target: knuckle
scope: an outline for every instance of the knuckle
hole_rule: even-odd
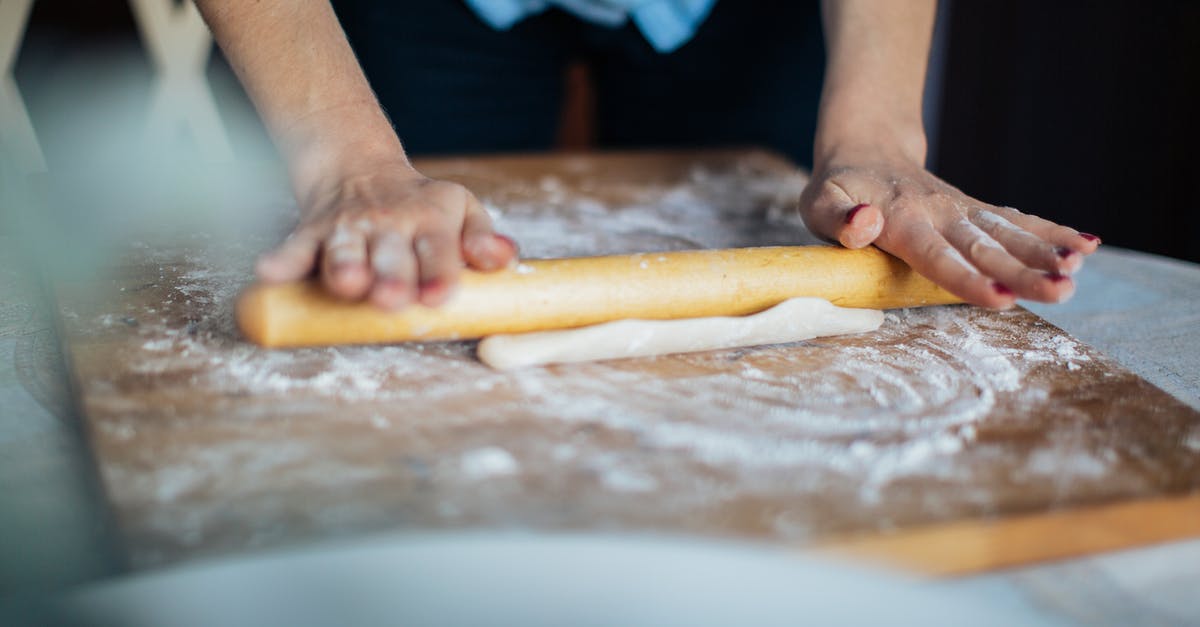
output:
[[[448,237],[441,233],[427,233],[417,237],[414,241],[414,249],[418,257],[427,263],[430,260],[436,260],[451,256],[453,250]]]
[[[437,228],[448,219],[446,212],[434,204],[425,202],[407,204],[388,209],[377,210],[370,215],[371,222],[378,226],[400,231],[426,231]]]
[[[822,216],[828,217],[839,210],[843,210],[848,201],[852,201],[853,197],[839,181],[833,179],[831,174],[821,180],[812,184],[802,192],[800,200],[800,214],[807,222],[811,217],[820,220]]]
[[[976,239],[971,240],[967,248],[968,256],[974,259],[980,259],[986,256],[991,252],[991,248],[988,242],[981,237],[974,238]]]
[[[430,182],[427,188],[429,194],[441,201],[451,204],[465,205],[467,197],[470,193],[467,188],[456,182],[440,180]]]
[[[358,248],[362,248],[365,243],[365,241],[361,234],[345,229],[336,229],[326,237],[322,243],[323,248],[328,251],[352,251]]]
[[[466,207],[466,212],[463,219],[469,218],[469,227],[477,229],[482,229],[491,230],[493,222],[492,216],[484,205],[478,202],[469,202]]]
[[[949,246],[941,242],[931,241],[921,245],[916,252],[921,256],[930,260],[935,259],[940,256],[949,255]]]
[[[334,221],[331,227],[332,232],[345,231],[356,232],[363,235],[389,222],[388,210],[372,205],[370,206],[358,207],[343,211]]]
[[[463,240],[480,240],[489,238],[496,233],[493,225],[490,220],[481,219],[477,220],[467,220],[462,231]]]
[[[842,184],[832,178],[826,178],[821,184],[819,188],[817,197],[819,202],[828,203],[836,203],[850,197]]]

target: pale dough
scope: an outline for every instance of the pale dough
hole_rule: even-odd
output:
[[[622,320],[576,329],[489,336],[480,342],[477,355],[487,365],[502,370],[554,363],[567,363],[693,352],[799,341],[816,337],[873,331],[883,323],[883,313],[877,310],[843,308],[819,298],[793,298],[759,313],[740,317],[713,317],[671,320]]]

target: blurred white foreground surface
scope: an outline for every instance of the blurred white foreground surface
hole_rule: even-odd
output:
[[[90,586],[69,596],[61,606],[71,624],[140,626],[339,625],[519,625],[523,626],[738,625],[968,625],[972,627],[1053,624],[1002,582],[928,582],[809,559],[766,547],[720,542],[635,536],[448,533],[386,536],[352,543],[204,563]]]

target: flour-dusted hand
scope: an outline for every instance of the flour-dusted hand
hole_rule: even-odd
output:
[[[800,201],[803,219],[814,233],[854,249],[872,244],[906,261],[914,269],[970,303],[997,308],[1011,307],[1017,298],[1054,302],[1070,297],[1075,287],[1069,276],[1100,243],[1097,238],[1009,208],[997,207],[975,200],[928,172],[923,166],[927,152],[922,103],[937,0],[910,0],[906,2],[879,2],[875,0],[823,0],[828,61],[814,146],[814,174]]]
[[[910,264],[914,269],[971,303],[994,308],[1010,308],[1017,298],[1046,302],[1062,302],[1075,291],[1071,275],[1098,246],[1099,238],[1010,208],[993,206],[973,199],[925,170],[922,166],[900,155],[890,156],[877,149],[839,155],[819,167],[801,198],[801,213],[807,225],[816,234],[854,249],[873,244]]]
[[[486,271],[502,268],[514,259],[517,250],[511,239],[494,233],[490,218],[475,195],[459,184],[426,178],[404,163],[386,163],[315,185],[312,193],[300,199],[305,207],[300,225],[282,245],[260,259],[256,269],[261,279],[270,282],[298,280],[316,270],[327,291],[344,300],[366,299],[381,307],[395,309],[416,302],[432,307],[444,303],[452,292],[463,265]]]
[[[323,0],[197,0],[196,4],[254,102],[287,164],[295,195],[302,208],[302,221],[285,243],[260,259],[256,271],[267,282],[295,281],[316,271],[327,292],[346,300],[366,299],[390,310],[416,302],[432,307],[444,303],[452,292],[464,264],[480,270],[495,270],[509,263],[517,253],[512,240],[494,234],[490,219],[473,194],[459,184],[426,178],[412,167],[400,142],[372,92],[328,2]]]

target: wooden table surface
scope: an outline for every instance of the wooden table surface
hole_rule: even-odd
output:
[[[991,312],[960,306],[891,312],[879,333],[741,350],[499,373],[478,364],[468,343],[267,351],[243,343],[232,326],[231,299],[248,279],[249,261],[279,232],[279,226],[231,241],[194,238],[132,245],[108,276],[58,286],[65,341],[92,445],[128,550],[139,567],[381,529],[458,527],[649,530],[735,536],[887,559],[931,572],[968,572],[1200,535],[1200,415],[1027,311]],[[477,192],[529,257],[812,242],[791,213],[804,176],[772,156],[755,152],[438,160],[420,164],[427,174],[459,180]]]

